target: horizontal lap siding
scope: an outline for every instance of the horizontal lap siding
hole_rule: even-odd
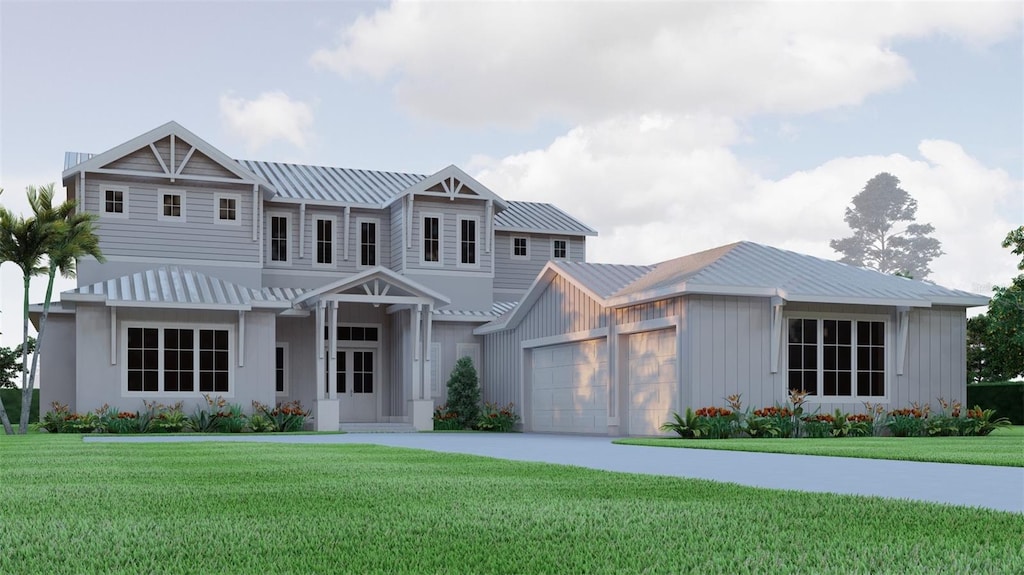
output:
[[[106,169],[131,170],[149,172],[155,172],[163,174],[164,172],[157,159],[150,148],[146,146],[106,165],[102,167]],[[89,176],[87,174],[87,182]]]
[[[607,325],[605,313],[600,305],[561,276],[556,276],[517,327],[511,330],[485,335],[483,348],[484,360],[483,394],[488,400],[501,403],[514,402],[518,404],[521,400],[521,343],[525,340],[596,329]]]
[[[585,240],[581,238],[569,238],[555,236],[519,233],[497,232],[495,236],[495,275],[494,288],[500,290],[516,290],[524,292],[532,283],[548,261],[552,260],[552,238],[568,239],[568,261],[585,261]],[[512,258],[512,237],[528,237],[528,258]]]
[[[493,248],[489,254],[486,250],[486,230],[485,203],[481,201],[461,200],[454,201],[425,199],[417,196],[413,203],[412,240],[412,247],[406,250],[406,271],[417,270],[442,270],[472,273],[490,273]],[[441,238],[442,265],[422,265],[422,218],[424,213],[442,215]],[[470,267],[460,267],[459,262],[458,229],[458,216],[477,217],[478,235],[477,254],[478,266]]]
[[[391,253],[390,244],[390,220],[383,211],[351,209],[348,233],[348,258],[345,260],[344,239],[346,234],[344,210],[307,206],[305,214],[305,226],[299,227],[299,209],[290,205],[268,204],[264,220],[264,236],[267,240],[267,254],[269,254],[270,218],[275,212],[288,214],[291,218],[290,255],[292,259],[288,264],[271,262],[267,255],[265,266],[269,268],[283,267],[289,269],[334,272],[345,275],[355,273],[364,269],[357,266],[359,259],[359,233],[357,218],[368,218],[376,221],[378,226],[379,258],[378,265],[388,267]],[[314,264],[316,256],[316,229],[315,225],[317,217],[334,218],[334,263],[330,265]],[[303,240],[300,253],[299,238],[301,233]]]
[[[252,189],[207,188],[180,183],[142,184],[87,176],[85,210],[100,214],[97,226],[101,249],[106,257],[121,256],[163,258],[180,258],[206,261],[259,262],[259,243],[252,240]],[[128,218],[116,218],[102,215],[101,195],[107,185],[128,186]],[[239,201],[239,225],[214,224],[215,213],[214,194],[218,192],[236,195]],[[185,221],[159,220],[158,215],[162,209],[158,189],[183,193],[185,205]]]
[[[227,178],[233,179],[238,177],[237,176],[201,152],[195,151],[181,172],[182,174],[187,175]],[[176,145],[176,165],[179,165],[188,151],[190,147],[179,141]]]
[[[688,296],[687,301],[687,317],[688,365],[684,365],[684,385],[690,385],[691,407],[695,408],[712,405],[725,406],[725,397],[740,392],[744,406],[760,407],[784,401],[786,397],[785,381],[781,373],[770,373],[770,301],[766,298],[750,298],[715,296]]]

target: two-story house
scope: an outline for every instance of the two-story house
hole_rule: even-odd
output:
[[[78,288],[64,292],[48,319],[40,404],[60,401],[81,412],[107,404],[134,411],[143,400],[194,405],[206,394],[244,405],[298,400],[314,409],[315,429],[338,429],[343,422],[403,423],[429,430],[433,407],[445,401],[445,382],[457,358],[470,356],[479,370],[485,400],[515,403],[527,431],[653,436],[674,411],[723,404],[725,396],[740,393],[748,406],[781,404],[792,389],[804,391],[814,409],[857,411],[867,401],[894,409],[937,399],[965,400],[965,308],[986,304],[986,297],[742,241],[650,266],[587,263],[585,239],[597,232],[551,204],[508,201],[453,165],[429,176],[232,159],[173,121],[100,154],[67,153],[63,181],[69,197],[98,218],[97,230],[107,262],[79,261]]]
[[[420,429],[430,428],[434,404],[445,400],[445,382],[458,357],[469,356],[480,366],[482,337],[472,331],[512,308],[548,260],[584,261],[586,237],[597,233],[551,204],[507,201],[453,165],[431,175],[371,171],[232,159],[180,125],[171,122],[100,154],[67,153],[62,182],[83,211],[98,214],[97,231],[106,262],[79,261],[77,289],[65,292],[47,320],[47,348],[64,350],[60,357],[48,357],[41,382],[43,406],[59,400],[80,411],[147,401],[196,403],[204,393],[247,406],[253,400],[268,404],[295,399],[314,407],[317,429],[337,429],[339,422],[408,422]]]

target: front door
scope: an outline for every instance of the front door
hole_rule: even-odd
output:
[[[377,371],[377,351],[373,349],[343,349],[337,351],[337,378],[336,389],[339,402],[340,420],[344,422],[372,422],[377,420],[377,405],[376,396],[378,384]]]

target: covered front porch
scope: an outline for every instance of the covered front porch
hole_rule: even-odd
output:
[[[296,390],[278,388],[279,393],[289,398],[312,400],[314,428],[319,431],[337,431],[341,423],[407,423],[417,430],[432,429],[431,366],[432,317],[434,309],[450,302],[445,296],[384,268],[377,267],[307,292],[295,299],[296,313],[306,317],[280,318],[277,353],[285,355],[297,368],[293,377]]]

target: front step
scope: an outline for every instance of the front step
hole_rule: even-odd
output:
[[[408,423],[392,423],[370,422],[368,423],[340,423],[340,431],[348,433],[415,433],[417,432],[414,426]]]

